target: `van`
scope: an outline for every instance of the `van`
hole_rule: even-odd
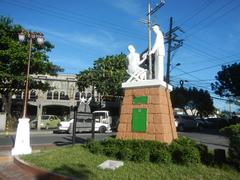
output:
[[[101,111],[95,111],[91,114],[87,113],[79,113],[76,120],[76,132],[87,132],[92,131],[92,121],[94,117],[95,123],[95,132],[106,133],[104,132],[110,131],[111,127],[111,120],[106,113],[107,112]],[[71,123],[68,131],[70,133],[74,132],[73,131],[73,123]]]

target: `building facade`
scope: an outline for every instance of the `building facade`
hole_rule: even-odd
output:
[[[28,110],[27,114],[31,119],[35,118],[39,119],[43,114],[51,114],[56,115],[60,117],[66,117],[70,118],[73,116],[73,112],[72,107],[76,105],[79,100],[83,97],[87,99],[92,96],[93,89],[92,87],[86,88],[84,92],[79,92],[77,85],[76,75],[64,74],[60,74],[56,76],[44,75],[30,75],[35,80],[44,82],[48,82],[52,88],[52,89],[45,92],[38,90],[33,89],[29,91]],[[13,96],[14,103],[17,107],[14,108],[16,112],[22,112],[21,110],[22,106],[19,106],[23,102],[24,92],[17,94]],[[94,93],[93,96],[97,98],[97,93]]]

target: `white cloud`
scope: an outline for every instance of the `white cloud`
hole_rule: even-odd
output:
[[[142,6],[142,0],[117,0],[119,1],[113,0],[107,0],[107,2],[109,2],[112,6],[121,10],[129,14],[131,14],[137,16],[142,16],[144,11],[143,7]]]
[[[103,51],[106,53],[110,53],[118,50],[122,47],[124,43],[116,40],[108,31],[100,30],[99,30],[92,32],[72,32],[63,32],[54,30],[47,28],[31,26],[27,26],[30,27],[28,28],[35,29],[51,36],[54,36],[56,39],[64,41],[66,43],[76,46],[84,47],[90,51],[97,49],[99,51]]]

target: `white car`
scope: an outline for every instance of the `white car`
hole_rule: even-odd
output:
[[[74,119],[70,119],[65,121],[60,122],[60,124],[58,128],[58,131],[61,132],[68,132],[69,128],[70,128],[70,124],[73,123]]]

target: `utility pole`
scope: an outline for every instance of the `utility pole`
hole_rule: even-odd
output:
[[[169,83],[170,81],[170,68],[171,56],[172,36],[172,22],[173,20],[172,19],[174,18],[170,17],[169,29],[168,40],[168,44],[167,59],[167,65],[166,78],[166,82]]]
[[[167,55],[167,64],[166,79],[166,83],[170,84],[170,74],[171,58],[171,52],[172,52],[177,49],[183,45],[183,41],[185,41],[182,39],[179,40],[175,38],[178,37],[177,34],[173,33],[176,32],[178,30],[182,32],[183,34],[184,32],[181,28],[177,26],[173,28],[173,19],[174,18],[170,17],[169,27],[169,31],[166,33],[165,38],[166,39],[167,39],[168,48]],[[176,43],[174,43],[172,47],[172,44],[174,42]]]
[[[151,49],[151,9],[150,0],[148,0],[148,15],[147,13],[148,19],[147,23],[148,25],[148,57],[149,59],[148,58],[149,62],[149,79],[152,79],[152,57],[150,53]]]

